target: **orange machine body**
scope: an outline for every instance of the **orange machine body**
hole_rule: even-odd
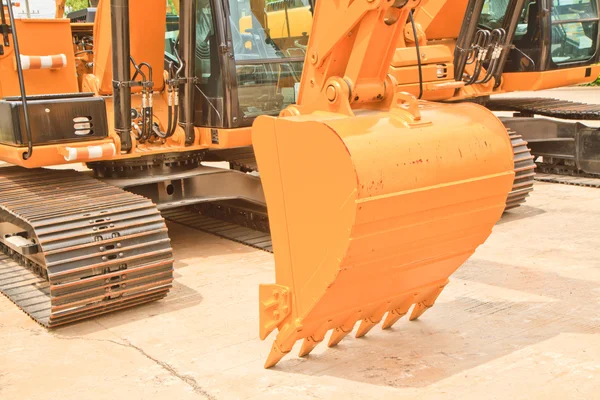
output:
[[[75,55],[72,34],[84,28],[77,24],[71,25],[68,19],[41,20],[37,19],[16,19],[16,26],[22,54],[30,56],[65,55],[67,62],[64,67],[53,69],[24,70],[23,74],[28,96],[80,92],[88,92],[103,98],[106,105],[109,134],[105,139],[51,144],[35,146],[33,154],[29,159],[23,159],[24,147],[0,144],[0,160],[28,168],[33,168],[63,164],[136,158],[154,154],[197,151],[247,146],[251,145],[251,128],[219,129],[196,127],[195,142],[186,146],[183,129],[178,126],[174,135],[168,139],[140,144],[135,141],[132,151],[122,154],[120,139],[113,129],[112,84],[110,0],[100,0],[94,24],[93,73],[84,69],[76,70],[76,60],[81,64],[88,58]],[[131,55],[138,62],[148,62],[156,67],[153,78],[154,84],[154,119],[163,130],[167,120],[167,94],[164,90],[164,80],[162,70],[164,63],[164,47],[166,4],[163,0],[152,0],[152,7],[145,0],[130,0]],[[15,64],[14,49],[11,45],[0,58],[0,97],[20,95],[18,78]],[[86,148],[113,144],[117,152],[105,152],[100,155],[88,152]],[[139,88],[133,88],[132,107],[140,108],[142,101]],[[74,160],[64,159],[68,148],[75,149],[80,157]],[[53,113],[53,106],[49,106],[47,112]],[[212,140],[216,130],[217,144]],[[50,36],[53,40],[39,40]],[[143,14],[144,19],[134,17]]]

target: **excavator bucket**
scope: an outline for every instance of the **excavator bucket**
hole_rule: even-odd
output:
[[[259,286],[260,336],[263,340],[278,327],[278,333],[264,367],[271,367],[290,351],[297,340],[304,339],[299,355],[307,355],[333,329],[328,346],[333,346],[352,331],[357,321],[361,321],[355,336],[361,337],[382,320],[384,329],[390,327],[414,306],[410,319],[415,319],[431,307],[447,283],[449,277],[486,239],[502,214],[514,177],[512,148],[506,129],[490,112],[475,104],[421,104],[421,119],[411,120],[402,109],[385,112],[363,110],[355,116],[320,113],[279,118],[259,117],[253,125],[253,141],[267,202],[276,266],[276,283]]]

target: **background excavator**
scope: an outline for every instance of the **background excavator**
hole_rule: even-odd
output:
[[[547,89],[594,81],[600,73],[599,57],[598,0],[461,0],[455,1],[429,0],[415,14],[415,29],[408,25],[390,70],[399,83],[398,90],[406,91],[425,99],[441,101],[476,101],[495,111],[511,111],[515,116],[501,119],[516,140],[520,136],[527,141],[535,158],[539,180],[600,187],[600,132],[597,127],[589,127],[573,120],[600,120],[599,106],[544,98],[489,98],[494,94]],[[531,189],[530,183],[532,172],[525,152],[520,156],[515,154],[515,191],[511,194],[516,202],[523,201],[522,194]]]
[[[70,24],[69,20],[15,20],[10,7],[2,14],[0,68],[0,159],[15,165],[0,169],[0,246],[6,256],[0,260],[0,290],[39,323],[52,327],[165,297],[172,283],[172,253],[163,216],[184,222],[198,221],[198,212],[210,217],[202,226],[224,236],[275,250],[276,283],[260,286],[260,338],[279,330],[266,364],[271,367],[290,351],[296,340],[304,339],[301,354],[307,354],[333,329],[329,345],[335,345],[361,321],[357,336],[362,336],[385,317],[383,328],[390,327],[412,307],[411,320],[433,305],[451,275],[487,237],[503,211],[515,179],[513,149],[507,129],[488,109],[472,103],[421,102],[402,89],[403,67],[426,95],[430,90],[423,76],[428,67],[407,43],[407,33],[417,31],[415,44],[425,43],[417,28],[420,14],[432,16],[431,3],[411,0],[330,1],[297,7],[254,0],[180,0],[177,39],[167,42],[165,1],[100,0],[93,24]],[[460,100],[456,92],[487,78],[490,60],[482,57],[480,68],[468,54],[460,81],[436,82],[435,91],[451,89],[453,95],[444,100]],[[254,227],[268,225],[272,242],[241,226],[221,223],[223,218]],[[67,163],[86,163],[90,171],[43,168]],[[226,169],[204,166],[203,161],[228,161],[234,168]],[[475,28],[464,25],[454,42],[471,42],[461,38]],[[292,28],[290,16],[309,28]]]

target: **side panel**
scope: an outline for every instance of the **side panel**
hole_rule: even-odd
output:
[[[440,39],[457,38],[459,34],[461,26],[467,6],[469,0],[461,0],[451,1],[445,0],[444,6],[431,22],[425,33],[429,40]],[[444,1],[444,0],[429,0],[429,2],[438,1]]]
[[[591,82],[595,80],[600,74],[600,65],[587,66],[567,69],[539,72],[527,72],[505,73],[502,76],[503,83],[501,87],[503,92],[541,90]]]

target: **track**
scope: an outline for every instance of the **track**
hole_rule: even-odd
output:
[[[544,182],[565,184],[569,185],[589,187],[600,188],[600,179],[594,177],[576,176],[560,175],[554,174],[538,173],[536,176],[536,180]]]
[[[514,156],[514,163],[515,177],[512,189],[508,196],[505,211],[515,208],[525,202],[530,193],[533,189],[535,173],[535,167],[534,158],[531,154],[529,148],[527,147],[528,143],[522,139],[522,137],[515,132],[509,129],[508,131],[512,144]]]
[[[268,232],[268,221],[265,216],[261,221],[257,221],[252,218],[252,214],[240,208],[223,205],[209,204],[205,206],[191,206],[175,209],[163,211],[163,215],[167,220],[230,240],[234,241],[272,253],[273,250],[270,233]],[[266,225],[267,231],[262,230]]]
[[[537,171],[536,180],[546,182],[592,187],[599,187],[600,177],[596,172],[595,165],[599,147],[597,128],[588,127],[576,121],[583,120],[600,120],[600,106],[596,105],[549,98],[502,98],[488,100],[485,104],[491,111],[507,111],[516,113],[513,118],[502,119],[509,130],[515,130],[529,139]],[[554,119],[542,118],[535,118],[535,116],[549,117]]]
[[[160,299],[168,293],[173,281],[173,260],[168,232],[163,219],[153,203],[144,198],[105,184],[87,176],[70,170],[26,170],[16,167],[0,168],[0,233],[0,291],[44,327],[54,327],[112,311]]]
[[[600,120],[600,108],[598,105],[548,98],[502,98],[498,99],[490,99],[484,105],[492,111],[503,111],[518,112],[525,116],[543,115],[549,117],[571,120]]]

